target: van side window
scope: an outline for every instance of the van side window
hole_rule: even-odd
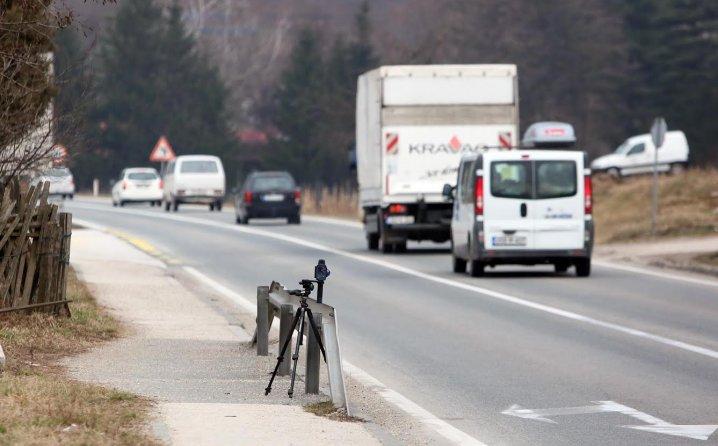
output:
[[[640,143],[635,145],[631,148],[627,154],[628,156],[643,153],[645,150],[645,145],[644,143]]]
[[[501,161],[501,162],[491,162],[491,193],[494,197],[532,199],[532,169],[531,162],[525,161]]]
[[[471,181],[472,173],[471,167],[472,161],[463,161],[461,168],[461,175],[459,188],[460,190],[460,196],[459,198],[461,202],[471,202],[471,196],[470,185]]]
[[[575,161],[536,161],[535,167],[536,171],[536,198],[542,199],[566,197],[574,196],[577,192],[577,169]]]

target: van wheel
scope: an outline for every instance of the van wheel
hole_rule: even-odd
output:
[[[121,200],[120,202],[119,200],[119,205],[120,207],[124,207],[125,206],[125,202]]]
[[[619,169],[615,167],[614,167],[607,169],[607,174],[612,178],[616,180],[621,180],[621,173]]]
[[[215,210],[218,211],[222,211],[222,207],[223,205],[222,201],[217,201],[215,205]]]
[[[475,277],[480,277],[484,275],[485,264],[478,260],[472,260],[468,262],[468,268],[470,276]]]
[[[112,205],[113,207],[117,207],[117,202],[113,201],[112,200]]]
[[[402,253],[406,252],[407,248],[407,242],[405,241],[403,242],[401,242],[394,244],[394,251],[397,253]]]
[[[670,174],[673,175],[678,175],[682,174],[685,170],[684,166],[680,163],[676,163],[671,165],[670,170]]]
[[[214,203],[210,203],[209,206],[209,211],[211,212],[215,210],[215,205]]]
[[[576,273],[578,277],[589,277],[591,270],[591,258],[584,258],[582,259],[578,259],[575,264],[576,269]]]
[[[172,210],[175,212],[177,212],[179,207],[179,202],[175,200],[173,200],[172,205]]]
[[[379,235],[375,233],[368,233],[366,234],[367,246],[368,250],[377,250],[379,246]]]
[[[452,253],[452,264],[453,272],[456,273],[465,273],[467,264],[466,260],[462,259],[458,257]]]
[[[155,206],[155,202],[153,201],[151,201],[150,204],[151,207],[154,207]]]
[[[169,201],[165,201],[164,206],[165,204],[165,211],[168,212],[170,211],[171,203]]]
[[[298,225],[301,224],[301,217],[298,213],[292,216],[291,216],[287,219],[289,224],[294,224]]]
[[[569,265],[565,262],[561,262],[554,264],[554,266],[555,272],[559,274],[564,273],[568,270]]]

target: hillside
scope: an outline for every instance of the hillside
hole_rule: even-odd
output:
[[[660,180],[658,231],[658,237],[665,237],[718,234],[718,171],[714,169],[691,169],[681,175],[673,176],[661,175]],[[642,176],[634,178],[627,178],[620,182],[604,177],[594,178],[594,216],[596,223],[596,243],[604,243],[645,239],[650,237],[651,215],[651,176]]]

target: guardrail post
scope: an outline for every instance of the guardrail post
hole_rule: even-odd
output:
[[[259,286],[257,289],[257,318],[256,322],[257,326],[256,335],[256,341],[257,355],[262,356],[268,356],[269,352],[269,316],[270,312],[269,303],[269,286]]]
[[[278,356],[281,352],[281,349],[288,336],[290,341],[282,362],[279,364],[278,375],[283,376],[288,375],[290,371],[291,357],[293,351],[292,346],[291,338],[293,334],[291,330],[291,326],[293,319],[293,309],[292,305],[285,304],[280,306],[280,334],[278,346]]]
[[[307,345],[306,375],[305,382],[305,390],[307,394],[319,394],[320,374],[320,369],[321,353],[318,342],[311,327],[307,330],[307,336],[308,340]],[[322,336],[322,327],[321,322],[322,318],[322,314],[314,314],[314,321],[319,331],[319,335]]]
[[[324,335],[324,343],[327,359],[327,364],[329,376],[330,392],[332,401],[335,407],[343,407],[348,409],[346,396],[346,392],[343,378],[342,365],[336,326],[337,320],[337,315],[335,310],[333,321],[328,321],[323,325]]]

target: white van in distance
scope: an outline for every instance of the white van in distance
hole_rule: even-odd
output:
[[[176,212],[180,204],[187,203],[208,204],[210,211],[221,211],[225,190],[225,174],[221,160],[217,156],[203,155],[183,155],[168,163],[164,176],[163,199],[166,211],[172,210]]]
[[[615,177],[652,172],[654,163],[655,148],[650,134],[643,134],[629,138],[614,151],[614,153],[597,158],[591,164],[591,169],[595,172],[605,172]],[[670,131],[665,134],[664,144],[658,151],[658,171],[676,173],[682,172],[689,160],[689,147],[685,134],[681,131]]]

